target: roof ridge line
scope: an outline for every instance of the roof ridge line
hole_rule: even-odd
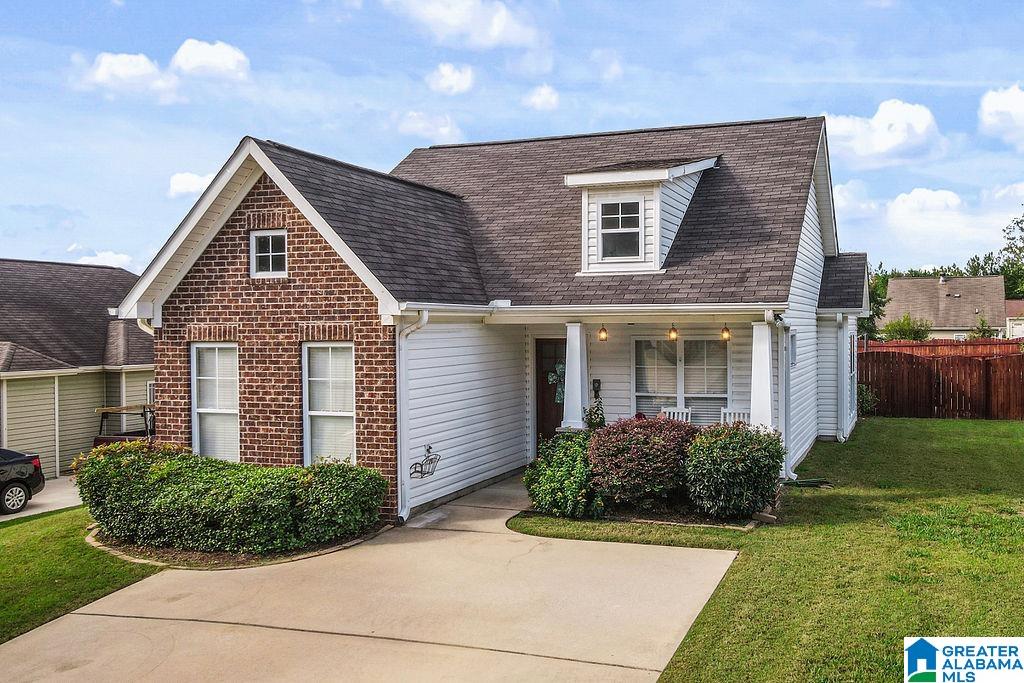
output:
[[[94,264],[70,262],[50,260],[26,259],[18,258],[0,257],[0,262],[14,262],[42,264],[78,267],[103,268],[114,270],[121,270],[135,275],[121,266],[113,266],[102,264]]]
[[[454,143],[435,145],[420,149],[440,149],[479,146],[491,146],[570,139],[636,134],[641,133],[696,129],[728,127],[746,125],[755,125],[810,120],[824,117],[791,116],[765,119],[759,119],[717,122],[702,124],[691,124],[606,131],[588,133],[530,137],[522,138],[476,142]]]
[[[443,194],[459,199],[464,199],[461,195],[439,188],[411,180],[385,172],[357,165],[327,156],[268,139],[252,138],[256,140],[277,147],[322,160],[329,163],[341,166],[346,168],[376,176],[426,190]]]

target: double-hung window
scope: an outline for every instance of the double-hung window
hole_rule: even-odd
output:
[[[694,424],[713,424],[721,419],[721,409],[728,407],[728,343],[719,339],[685,339],[683,343],[683,386],[684,406],[691,409],[691,418]]]
[[[654,417],[664,408],[678,406],[678,384],[677,349],[676,342],[664,340],[646,339],[636,339],[634,343],[634,356],[635,410],[649,417]]]
[[[282,229],[274,230],[259,230],[250,232],[250,277],[257,278],[287,277],[287,240],[286,231]]]
[[[192,413],[193,449],[201,455],[237,462],[239,456],[238,395],[238,371],[237,348],[236,344],[212,343],[197,343],[192,346],[191,368],[192,372]]]
[[[355,462],[355,433],[354,426],[355,412],[354,357],[353,348],[350,343],[318,342],[303,345],[304,421],[304,456],[306,464],[311,464],[324,460],[333,460]]]
[[[641,197],[629,201],[605,202],[600,203],[599,247],[601,260],[622,261],[639,260],[643,258],[642,251],[643,238],[642,225],[643,202]]]

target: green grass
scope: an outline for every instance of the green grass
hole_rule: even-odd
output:
[[[662,675],[668,681],[864,681],[901,680],[903,636],[1018,636],[1024,632],[1024,487],[1024,422],[952,421],[875,418],[861,423],[848,444],[818,443],[799,469],[800,477],[824,477],[837,484],[833,490],[787,489],[782,512],[783,523],[746,534],[733,531],[521,516],[509,522],[513,530],[543,536],[740,550],[739,555]]]
[[[126,562],[87,545],[84,540],[87,525],[92,521],[86,509],[79,507],[0,523],[0,643],[159,571],[156,567]]]

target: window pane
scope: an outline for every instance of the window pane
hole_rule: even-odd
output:
[[[723,398],[695,398],[687,397],[685,400],[685,406],[691,409],[691,422],[698,425],[707,425],[719,422],[721,418],[721,409],[727,406],[727,399]]]
[[[218,390],[217,403],[216,408],[223,410],[237,410],[237,379],[233,377],[226,377],[217,380]]]
[[[614,216],[618,215],[619,211],[619,204],[615,203],[606,203],[601,205],[601,216]]]
[[[216,348],[218,361],[218,366],[217,375],[220,377],[237,377],[237,349],[233,347]]]
[[[329,412],[332,410],[331,403],[331,389],[329,380],[320,380],[310,379],[308,385],[308,399],[309,403],[308,410],[313,411],[322,411]]]
[[[204,377],[216,377],[216,358],[217,348],[196,347],[197,371],[197,376]]]
[[[354,438],[353,417],[310,416],[310,455],[313,463],[328,458],[334,458],[340,460],[351,460],[354,453]]]
[[[639,217],[635,216],[625,216],[621,218],[620,227],[624,229],[639,229]]]
[[[196,381],[196,393],[197,391],[196,403],[198,408],[217,408],[216,391],[216,386],[217,380],[212,378],[198,378]]]
[[[279,272],[283,273],[286,269],[286,257],[282,254],[271,256],[271,268],[273,272]]]
[[[310,378],[328,379],[330,376],[330,347],[310,347],[307,349],[308,355],[308,364],[307,373]]]
[[[706,370],[707,384],[706,393],[713,394],[725,394],[728,392],[727,377],[727,368],[709,368]]]
[[[627,202],[621,204],[621,215],[637,215],[639,212],[639,202]]]
[[[701,340],[684,340],[684,365],[687,367],[701,367],[705,365],[705,341]]]
[[[198,418],[199,441],[197,450],[201,455],[228,460],[238,460],[238,415],[214,413],[199,413]]]
[[[271,248],[271,252],[280,254],[285,252],[285,235],[273,235],[270,239]]]
[[[269,255],[261,255],[256,257],[256,272],[270,272],[271,264],[271,260]]]
[[[721,341],[704,341],[707,358],[707,365],[712,366],[721,366],[723,367],[727,365],[727,342]]]
[[[256,236],[255,240],[256,244],[255,250],[257,254],[266,254],[270,252],[270,236]]]
[[[705,370],[701,367],[684,366],[683,387],[684,395],[707,393],[706,388],[707,384]]]
[[[675,405],[675,396],[677,388],[677,372],[675,343],[666,341],[639,340],[635,341],[635,393],[640,394],[646,393],[672,397],[671,405]],[[639,402],[641,397],[636,397]]]
[[[639,233],[607,233],[602,235],[603,245],[603,257],[635,257],[639,255]]]
[[[602,230],[617,229],[619,226],[619,218],[614,216],[610,217],[602,217],[601,222],[601,226]]]
[[[675,395],[666,395],[662,396],[636,396],[636,410],[648,417],[653,417],[660,413],[662,408],[671,407],[676,407],[677,404]]]

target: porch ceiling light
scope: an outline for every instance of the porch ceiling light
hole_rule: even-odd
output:
[[[676,341],[678,338],[678,331],[673,323],[668,333],[668,339],[671,341]]]
[[[602,324],[602,326],[598,332],[598,341],[604,342],[608,340],[608,332],[606,328]]]
[[[731,340],[731,331],[728,326],[724,326],[721,331],[720,335],[722,340],[727,342]]]

